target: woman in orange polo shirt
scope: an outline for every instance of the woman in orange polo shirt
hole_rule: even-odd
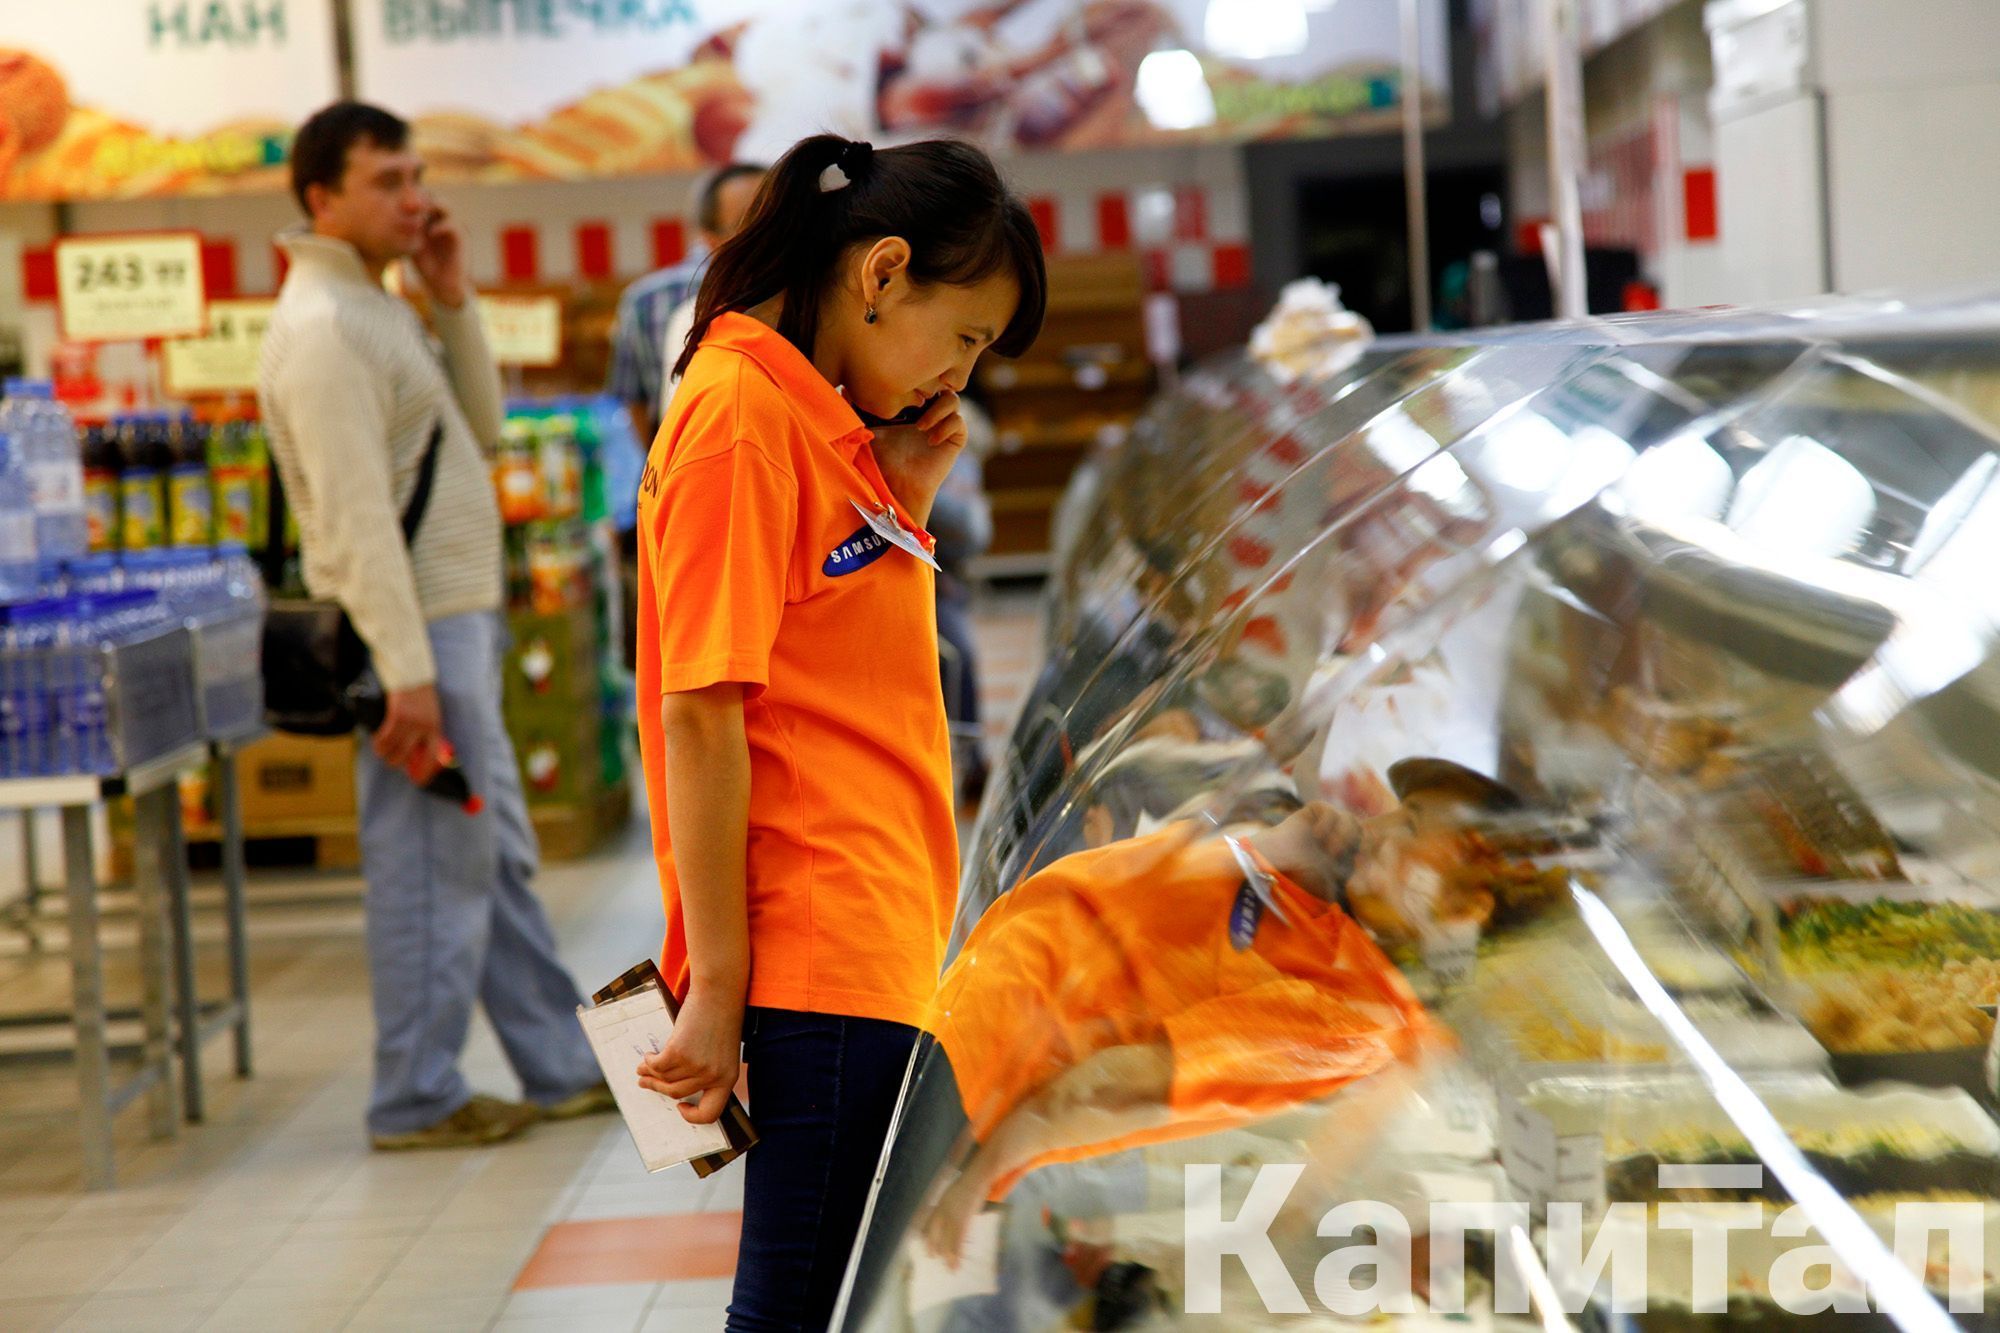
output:
[[[762,1141],[747,1157],[743,1228],[729,1329],[822,1329],[829,1320],[920,1019],[935,989],[953,910],[958,869],[947,730],[938,671],[928,512],[967,435],[955,401],[985,349],[1018,355],[1040,331],[1046,280],[1036,226],[979,149],[946,140],[881,149],[824,134],[800,142],[771,171],[740,232],[715,253],[699,294],[680,384],[641,481],[638,664],[640,738],[668,928],[660,968],[683,1004],[671,1044],[638,1070],[642,1085],[685,1101],[689,1121],[713,1122],[747,1059],[750,1104]],[[870,433],[862,412],[879,422],[909,411],[915,421]]]

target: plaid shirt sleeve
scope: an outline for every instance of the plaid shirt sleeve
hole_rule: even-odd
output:
[[[658,291],[643,281],[629,289],[620,301],[613,333],[611,355],[606,391],[628,405],[642,405],[653,416],[658,417],[661,388],[662,355],[659,342]]]

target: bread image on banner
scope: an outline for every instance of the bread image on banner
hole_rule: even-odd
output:
[[[65,0],[49,3],[6,4],[6,22],[0,26],[0,200],[87,200],[283,189],[292,128],[339,93],[331,7],[285,0],[214,4],[199,0]]]
[[[644,75],[618,85],[595,90],[541,118],[509,127],[466,110],[423,113],[415,121],[416,147],[443,174],[477,179],[576,178],[634,173],[685,171],[728,160],[745,125],[752,100],[726,59],[704,58],[688,66]]]

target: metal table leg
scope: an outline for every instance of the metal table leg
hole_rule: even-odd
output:
[[[253,1071],[249,1008],[249,986],[247,956],[246,865],[236,749],[226,745],[215,750],[214,764],[223,835],[222,870],[227,931],[230,993],[239,1011],[234,1025],[235,1067],[239,1077],[250,1077]]]
[[[26,891],[24,900],[26,933],[31,951],[39,953],[43,947],[39,925],[42,894],[37,833],[37,811],[31,807],[21,810]]]
[[[88,807],[66,806],[61,811],[65,858],[67,911],[79,1093],[79,1116],[86,1188],[108,1189],[115,1183],[112,1138],[113,1107],[107,1038],[101,946],[98,931],[98,907]]]
[[[149,1087],[149,1117],[154,1138],[172,1137],[178,1130],[179,1115],[177,1090],[173,1076],[170,1009],[173,993],[168,920],[168,843],[171,836],[163,803],[178,803],[178,790],[171,784],[135,798],[135,874],[139,915],[144,1027],[143,1066],[160,1074]]]
[[[187,1121],[199,1123],[205,1114],[201,1066],[203,1037],[192,914],[191,887],[184,830],[177,784],[162,789],[166,794],[159,812],[162,828],[162,854],[173,958],[174,997],[183,1077],[182,1109]]]

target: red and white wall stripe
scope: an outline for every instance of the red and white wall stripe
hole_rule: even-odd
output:
[[[1240,151],[1217,147],[1052,155],[1014,159],[1005,168],[1030,203],[1051,255],[1132,253],[1140,259],[1153,289],[1198,292],[1242,286],[1250,282],[1248,203]],[[447,186],[440,192],[465,232],[473,277],[480,285],[626,280],[684,256],[692,237],[685,215],[693,177],[672,177],[508,186]],[[282,261],[270,239],[299,218],[289,197],[267,195],[75,205],[70,210],[70,230],[81,232],[167,228],[196,229],[206,238],[205,263],[213,295],[269,293],[282,278]],[[53,208],[11,204],[0,209],[0,232],[11,232],[20,245],[22,296],[31,303],[53,298],[50,246],[55,230]]]

